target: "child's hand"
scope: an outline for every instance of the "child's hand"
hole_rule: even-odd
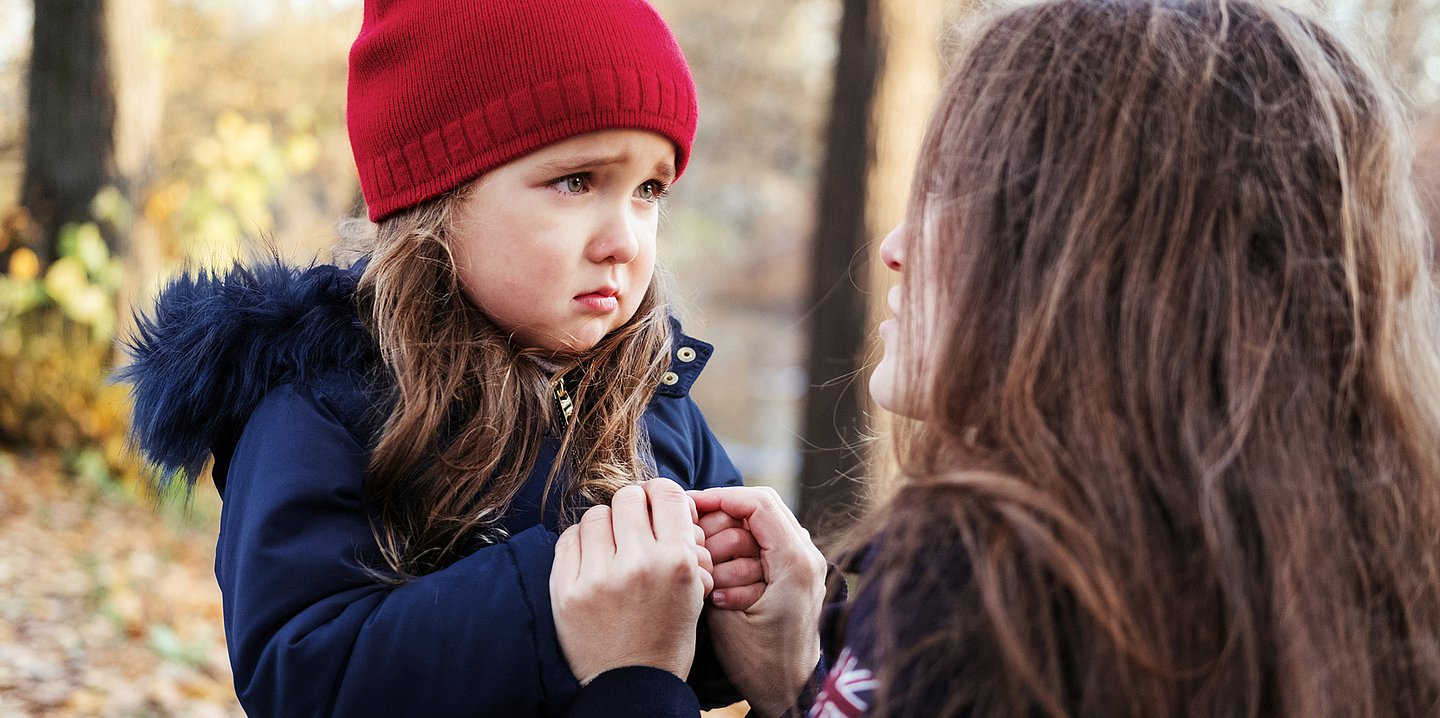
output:
[[[642,485],[624,487],[615,494],[611,506],[595,506],[586,511],[579,523],[567,529],[558,540],[550,580],[552,610],[561,649],[582,686],[607,670],[628,666],[653,666],[685,679],[694,657],[696,626],[711,579],[708,553],[697,542],[703,538],[697,527],[695,504],[673,481],[658,478]]]
[[[712,605],[720,609],[744,611],[748,609],[763,595],[766,585],[763,565],[760,558],[760,548],[743,520],[732,517],[722,511],[714,511],[701,516],[697,523],[703,531],[703,541],[713,565],[714,592],[710,594]]]

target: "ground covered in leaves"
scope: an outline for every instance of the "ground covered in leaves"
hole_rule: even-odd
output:
[[[193,506],[155,510],[114,485],[70,476],[56,457],[0,453],[0,643],[0,716],[243,716],[234,697],[222,631],[220,597],[212,572],[214,527],[218,501],[202,487]]]
[[[212,488],[200,486],[190,507],[170,506],[157,510],[112,483],[73,476],[57,457],[16,455],[0,449],[0,716],[209,717],[244,716],[234,696],[223,636],[220,594],[214,580],[212,562],[219,503]],[[706,714],[709,718],[745,715],[744,705]]]

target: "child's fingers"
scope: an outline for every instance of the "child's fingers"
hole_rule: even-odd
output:
[[[708,537],[728,528],[744,528],[744,520],[737,519],[722,511],[714,511],[701,515],[696,522],[704,531],[705,536]]]
[[[691,520],[694,523],[699,524],[699,513],[693,498],[689,497],[687,493],[685,497],[689,508]]]
[[[588,509],[583,515],[578,525],[579,561],[579,570],[594,575],[605,575],[616,551],[610,507],[602,505],[596,505]]]
[[[715,567],[708,551],[701,545],[695,545],[694,549],[696,553],[697,562],[701,568],[700,577],[704,589],[703,595],[707,596],[714,590],[716,583],[713,574]]]
[[[572,580],[579,574],[581,561],[581,547],[579,535],[580,530],[578,523],[566,529],[560,536],[556,543],[554,563],[552,567],[552,586],[555,579]]]
[[[714,564],[712,571],[716,589],[725,589],[765,582],[764,567],[760,560],[749,558],[739,558]]]
[[[650,519],[654,540],[663,546],[677,546],[692,543],[694,521],[691,517],[694,510],[693,502],[679,485],[668,479],[651,479],[642,485],[649,501]]]
[[[741,611],[747,610],[760,599],[766,588],[766,583],[755,583],[750,585],[717,590],[712,593],[710,598],[712,605],[719,609]]]
[[[710,551],[716,562],[721,563],[740,557],[757,558],[761,555],[760,548],[754,536],[747,530],[740,528],[729,528],[708,537],[705,541],[705,545]]]
[[[611,502],[613,527],[617,552],[628,553],[645,550],[655,539],[651,526],[650,510],[646,492],[641,486],[632,484],[620,488],[613,496]]]

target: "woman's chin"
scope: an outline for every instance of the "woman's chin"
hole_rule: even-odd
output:
[[[870,377],[868,383],[869,394],[873,402],[880,407],[893,413],[898,413],[895,400],[897,390],[894,371],[892,365],[887,357],[877,364]]]

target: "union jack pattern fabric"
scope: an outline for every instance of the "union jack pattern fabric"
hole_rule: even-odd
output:
[[[872,671],[862,667],[859,661],[849,648],[844,648],[838,657],[835,667],[829,674],[809,714],[809,718],[859,718],[867,712],[874,691],[878,684]]]

